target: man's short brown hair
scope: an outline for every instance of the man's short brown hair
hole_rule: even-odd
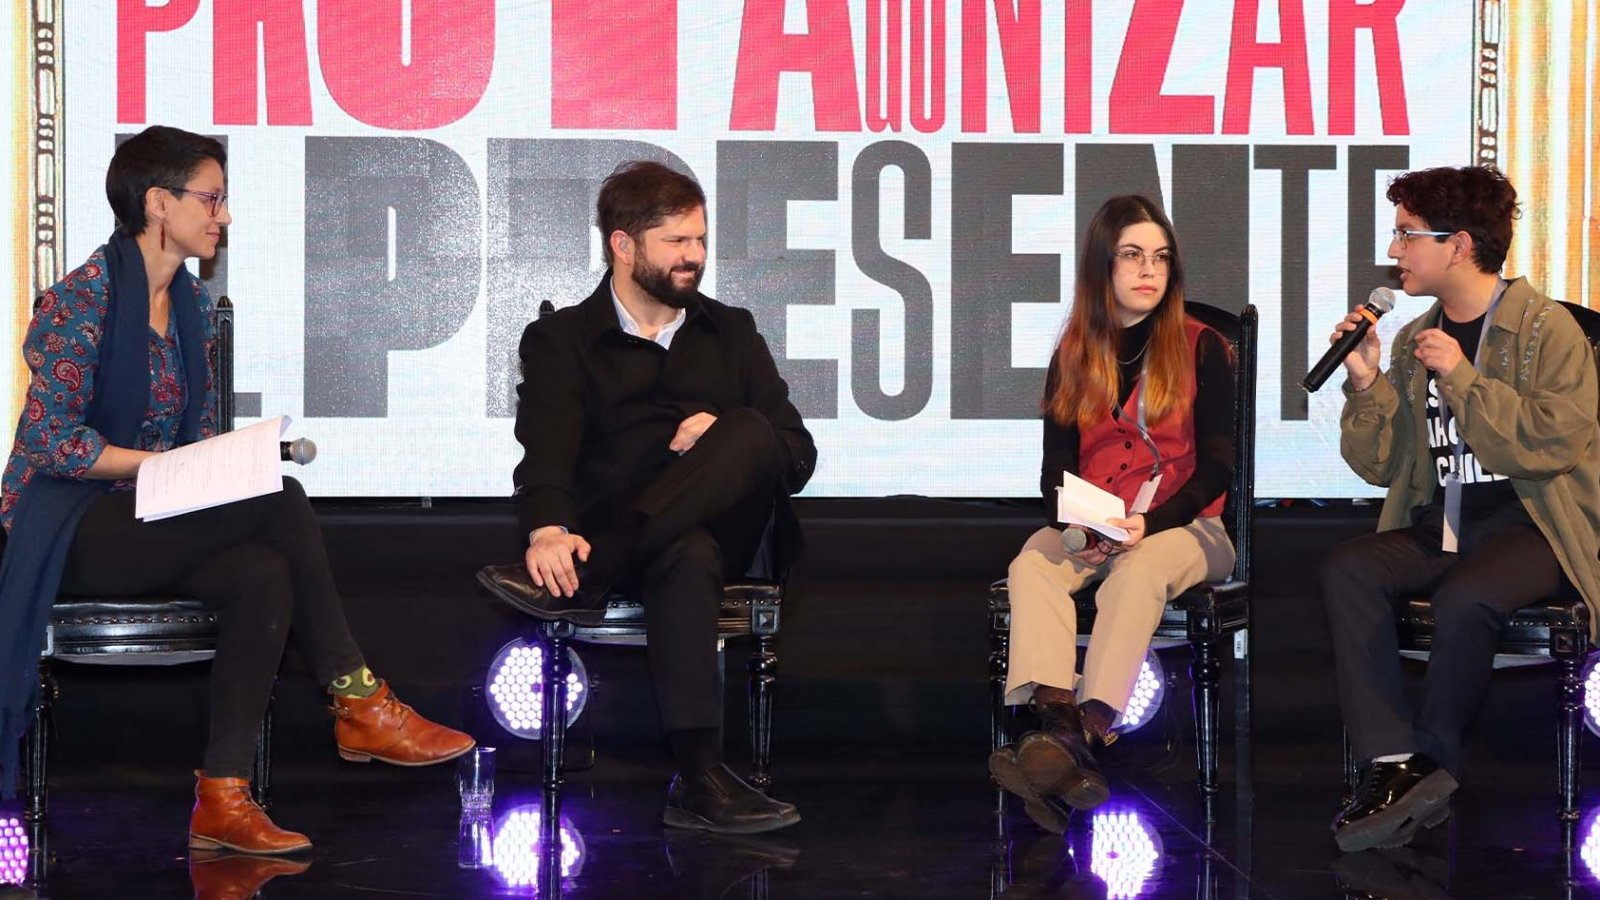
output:
[[[596,223],[601,233],[605,259],[608,266],[614,264],[609,236],[619,229],[639,243],[644,232],[658,225],[668,216],[683,214],[706,205],[705,193],[695,179],[655,161],[635,160],[621,164],[603,182],[596,205]]]

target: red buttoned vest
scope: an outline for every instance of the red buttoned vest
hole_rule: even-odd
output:
[[[1138,396],[1144,387],[1140,383],[1130,394],[1117,420],[1109,416],[1089,428],[1080,430],[1079,477],[1121,498],[1130,507],[1141,486],[1150,476],[1155,459],[1136,428]],[[1151,505],[1152,510],[1170,498],[1191,476],[1196,466],[1193,410],[1196,386],[1192,377],[1186,399],[1179,409],[1161,421],[1149,424],[1149,434],[1160,451],[1162,480]],[[1192,359],[1200,335],[1209,328],[1192,318],[1185,317],[1184,328]],[[1199,513],[1201,518],[1221,515],[1226,497],[1225,491]]]

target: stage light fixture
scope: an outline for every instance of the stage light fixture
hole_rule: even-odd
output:
[[[0,818],[0,884],[22,885],[27,879],[29,859],[29,841],[27,827],[21,820],[15,817]]]
[[[1589,874],[1592,879],[1600,880],[1600,807],[1590,812],[1588,825],[1583,831],[1581,842],[1579,846],[1578,854]]]
[[[1091,821],[1092,832],[1090,870],[1106,884],[1108,900],[1130,900],[1140,895],[1154,875],[1162,857],[1162,849],[1159,836],[1154,829],[1147,826],[1135,810],[1102,810],[1094,812]]]
[[[542,671],[545,649],[544,645],[517,638],[502,647],[490,665],[485,685],[487,703],[496,721],[511,734],[527,740],[539,740],[544,711]],[[586,670],[577,652],[568,647],[570,669],[566,677],[565,707],[567,726],[571,726],[581,715],[587,700],[588,682]]]
[[[1165,674],[1159,658],[1152,649],[1147,652],[1132,692],[1127,703],[1116,724],[1117,731],[1124,733],[1136,730],[1150,720],[1160,708],[1165,696]]]
[[[1600,653],[1590,653],[1581,671],[1581,676],[1583,711],[1583,722],[1591,733],[1600,736]]]
[[[515,888],[538,888],[543,852],[558,852],[561,879],[576,878],[581,872],[586,855],[586,850],[581,834],[564,815],[559,820],[559,851],[545,847],[542,829],[544,813],[539,802],[513,808],[496,824],[492,841],[492,865],[507,886]]]

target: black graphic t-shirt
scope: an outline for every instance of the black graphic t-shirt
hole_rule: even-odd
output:
[[[1520,503],[1508,477],[1489,472],[1477,461],[1469,443],[1464,448],[1460,477],[1462,482],[1462,521],[1464,526],[1508,504]],[[1446,423],[1436,376],[1430,369],[1427,380],[1426,428],[1434,467],[1436,490],[1433,502],[1443,508],[1445,478],[1454,466],[1454,442],[1457,437],[1457,420],[1452,415]],[[1468,363],[1473,363],[1482,330],[1486,322],[1487,313],[1469,322],[1456,323],[1441,314],[1439,327],[1458,342]]]

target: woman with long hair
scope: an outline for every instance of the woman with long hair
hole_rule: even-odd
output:
[[[1006,703],[1033,706],[1042,728],[991,754],[990,771],[1004,788],[1026,800],[1029,815],[1051,831],[1065,829],[1065,806],[1085,810],[1103,803],[1109,792],[1095,755],[1112,742],[1166,602],[1194,584],[1229,573],[1236,557],[1220,517],[1234,465],[1234,377],[1228,344],[1220,335],[1185,314],[1184,270],[1173,228],[1159,206],[1143,196],[1111,197],[1092,216],[1079,259],[1073,307],[1049,367],[1043,402],[1044,432],[1040,486],[1050,523],[1032,535],[1008,568],[1011,616]],[[1066,472],[1122,499],[1129,517],[1110,521],[1128,534],[1120,543],[1057,519],[1056,490]],[[1078,675],[1075,591],[1098,581],[1096,622]]]
[[[219,612],[219,631],[211,675],[209,734],[189,828],[190,847],[275,855],[309,848],[306,836],[277,827],[248,794],[255,739],[289,635],[330,697],[337,751],[346,760],[414,766],[444,761],[471,750],[473,738],[420,717],[372,674],[352,637],[329,568],[317,518],[298,482],[286,478],[281,492],[148,523],[134,517],[134,486],[140,463],[156,454],[217,432],[217,379],[209,354],[216,338],[216,307],[184,262],[212,258],[231,217],[227,203],[226,154],[221,142],[174,128],[154,125],[118,146],[108,169],[105,189],[118,226],[108,241],[44,295],[24,340],[23,353],[32,375],[0,492],[0,521],[9,532],[0,581],[0,786],[13,793],[18,741],[38,700],[37,663],[51,604],[58,594],[117,597],[161,592],[193,596]]]

